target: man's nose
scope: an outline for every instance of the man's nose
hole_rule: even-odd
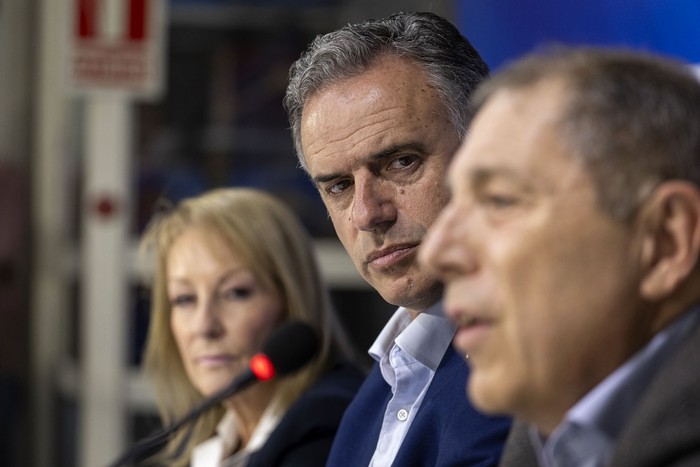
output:
[[[477,263],[474,251],[470,244],[471,235],[468,231],[468,213],[457,208],[454,204],[450,203],[444,209],[430,228],[420,247],[419,256],[419,261],[444,277],[454,274],[468,274],[477,270]]]
[[[397,213],[395,203],[393,197],[394,189],[386,183],[369,176],[367,177],[357,177],[355,181],[355,187],[351,218],[354,227],[362,231],[373,231],[383,225],[392,224],[396,221]]]

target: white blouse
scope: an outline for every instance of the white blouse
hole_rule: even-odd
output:
[[[239,438],[237,428],[238,422],[234,412],[227,411],[217,426],[217,434],[196,446],[192,452],[191,467],[244,467],[247,463],[249,456],[263,446],[282,417],[282,412],[277,408],[278,404],[272,402],[266,409],[253,433],[249,442],[245,448],[225,458],[239,443]]]

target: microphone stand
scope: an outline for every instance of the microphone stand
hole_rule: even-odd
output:
[[[140,441],[122,454],[119,458],[109,465],[109,467],[117,467],[123,465],[127,462],[141,459],[153,453],[175,433],[186,424],[196,419],[208,410],[237,392],[245,388],[258,379],[251,370],[248,369],[239,375],[227,386],[215,393],[193,408],[181,418],[175,421],[161,431],[151,436]]]

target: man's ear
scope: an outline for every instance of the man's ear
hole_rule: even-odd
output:
[[[656,301],[668,296],[681,286],[686,279],[698,265],[700,254],[700,187],[690,182],[679,180],[670,180],[659,185],[643,205],[638,218],[642,231],[642,260],[645,267],[645,273],[641,280],[640,291],[643,297],[651,301]]]

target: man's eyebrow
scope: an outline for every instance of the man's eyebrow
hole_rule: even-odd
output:
[[[378,160],[382,160],[395,155],[406,151],[410,151],[424,153],[424,145],[420,142],[408,142],[410,143],[399,144],[391,146],[380,152],[370,157],[370,159]]]
[[[423,143],[418,142],[411,142],[409,143],[393,145],[379,152],[372,154],[361,160],[362,165],[363,164],[380,162],[386,159],[406,151],[411,151],[423,153],[425,152]],[[334,180],[342,177],[346,174],[337,171],[336,173],[322,174],[313,177],[312,180],[316,185]]]
[[[313,183],[317,186],[322,183],[325,183],[331,181],[340,177],[340,173],[331,173],[333,174],[323,175],[319,175],[312,178]]]
[[[516,180],[518,180],[522,177],[514,171],[508,168],[496,167],[479,167],[469,173],[468,178],[474,185],[482,185],[492,179],[500,177]]]

